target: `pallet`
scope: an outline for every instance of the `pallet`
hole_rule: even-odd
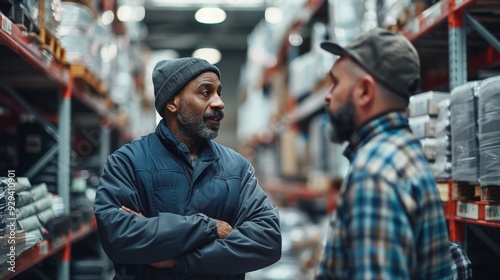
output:
[[[28,33],[28,37],[34,42],[38,43],[45,49],[61,64],[66,65],[67,63],[65,54],[65,50],[58,39],[49,32],[46,28],[42,27],[38,34],[33,32]]]
[[[481,196],[481,189],[478,183],[464,182],[455,182],[453,183],[452,194],[452,198],[455,200],[480,200]]]
[[[38,44],[48,51],[56,60],[62,64],[66,64],[65,51],[58,39],[49,32],[45,26],[45,0],[39,0],[39,6],[38,4],[39,14],[37,19],[33,19],[26,9],[21,6],[21,0],[13,0],[2,3],[2,10],[9,10],[9,18],[22,32],[26,33],[31,42]]]
[[[481,186],[477,183],[461,182],[453,182],[453,191],[452,196],[454,200],[472,200],[492,202],[500,202],[500,186]]]
[[[107,97],[107,89],[100,79],[96,76],[90,71],[83,64],[79,63],[70,63],[69,66],[71,76],[75,79],[76,86],[84,90],[90,90],[100,95],[100,96]]]
[[[495,202],[500,202],[500,186],[484,186],[486,187],[481,187],[481,199],[482,201]]]

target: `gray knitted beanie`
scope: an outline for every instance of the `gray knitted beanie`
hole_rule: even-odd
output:
[[[218,68],[207,61],[203,59],[188,57],[184,57],[171,60],[163,60],[158,62],[155,66],[152,75],[152,79],[154,88],[155,100],[155,107],[158,113],[163,117],[164,111],[166,104],[188,84],[192,80],[202,73],[210,71],[216,73],[220,80],[220,72]]]

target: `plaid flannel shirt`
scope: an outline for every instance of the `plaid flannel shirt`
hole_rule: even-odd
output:
[[[453,280],[467,280],[472,279],[472,265],[465,252],[457,243],[450,242],[450,251],[452,259],[451,262],[451,271]]]
[[[317,279],[449,279],[451,274],[450,261],[451,263],[448,234],[442,206],[435,182],[423,153],[421,144],[411,133],[406,115],[401,112],[391,112],[373,119],[358,130],[352,138],[345,154],[351,163],[348,174],[341,188],[337,201],[337,209],[332,213],[329,232],[321,261],[318,268]]]

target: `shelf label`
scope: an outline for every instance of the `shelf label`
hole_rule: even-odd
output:
[[[478,220],[479,216],[479,206],[476,204],[467,203],[459,201],[458,203],[457,201],[457,211],[456,215],[459,217],[473,219]]]
[[[500,219],[500,205],[486,205],[485,208],[485,220],[492,221],[499,221]]]
[[[40,256],[43,256],[48,254],[49,250],[49,245],[47,240],[43,240],[40,244]]]
[[[51,66],[53,57],[52,56],[48,51],[44,50],[43,49],[42,54],[43,60],[45,67],[49,68]]]
[[[3,30],[10,35],[11,35],[12,29],[12,22],[2,14],[1,13],[2,23],[2,30]]]

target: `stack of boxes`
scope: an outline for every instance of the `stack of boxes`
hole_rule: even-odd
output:
[[[434,163],[431,167],[435,178],[439,181],[446,181],[451,178],[452,163],[451,142],[451,121],[450,102],[449,98],[440,102],[439,103],[439,110],[437,118],[436,127],[436,158]]]
[[[408,110],[410,127],[415,137],[420,140],[427,160],[432,164],[433,166],[438,157],[437,144],[437,127],[439,123],[439,119],[438,117],[440,108],[439,103],[450,98],[450,93],[442,92],[430,91],[411,96]]]

